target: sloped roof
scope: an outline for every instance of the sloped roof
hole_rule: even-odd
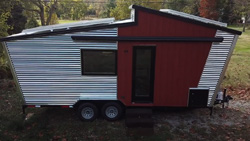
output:
[[[70,30],[74,28],[79,28],[91,26],[102,25],[106,25],[114,22],[116,20],[113,18],[104,18],[106,19],[89,20],[80,21],[76,22],[61,24],[51,25],[45,26],[41,26],[33,28],[23,30],[21,33],[11,35],[7,37],[13,37],[17,36],[28,35],[42,33],[48,33],[56,31]]]
[[[183,14],[183,12],[174,11],[176,12],[176,14],[173,13],[175,12],[167,11],[160,11],[148,8],[142,7],[143,6],[132,5],[131,8],[135,8],[134,9],[143,11],[154,14],[167,17],[170,18],[172,18],[186,22],[187,22],[199,25],[224,31],[235,34],[240,35],[242,34],[242,32],[219,25],[223,23],[219,22],[213,20],[207,19],[192,15],[192,17],[188,17],[189,14]],[[206,21],[202,21],[201,19],[205,19]],[[211,21],[209,22],[205,22],[207,21]],[[171,10],[173,11],[175,10]],[[194,18],[195,17],[197,18]]]
[[[217,29],[231,33],[241,35],[241,32],[239,31],[227,28],[225,23],[223,23],[216,21],[199,17],[181,12],[176,11],[167,9],[161,9],[160,11],[135,5],[131,5],[129,9],[132,9],[131,15],[131,19],[121,20],[123,21],[115,21],[114,18],[109,18],[93,20],[76,22],[72,23],[54,25],[44,26],[28,29],[22,31],[21,33],[2,38],[0,38],[0,41],[5,41],[36,37],[53,35],[69,33],[83,31],[94,30],[106,28],[113,28],[121,26],[127,26],[136,25],[137,23],[138,18],[137,11],[140,10],[154,14],[165,16],[171,18],[175,18],[175,19],[196,24],[203,26],[208,26],[206,27]]]
[[[202,22],[216,25],[220,26],[227,27],[227,23],[225,23],[209,19],[193,15],[182,12],[177,11],[169,9],[160,9],[161,12],[163,12],[174,15],[183,17],[194,20]]]
[[[92,25],[109,24],[115,21],[115,19],[113,18],[105,18],[105,19],[89,20],[80,21],[71,23],[59,24],[54,25],[42,26],[34,28],[28,29],[23,30],[22,33],[26,34],[30,34],[37,33],[45,31],[50,30],[50,31],[63,29],[65,30],[69,30],[70,28],[79,27],[83,27]]]

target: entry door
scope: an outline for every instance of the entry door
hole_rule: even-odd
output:
[[[151,103],[153,102],[154,82],[154,78],[155,58],[155,47],[153,46],[137,46],[133,48],[133,75],[132,98],[132,102],[141,103]]]

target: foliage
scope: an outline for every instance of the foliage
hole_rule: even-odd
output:
[[[8,34],[12,35],[10,34],[20,33],[25,27],[26,21],[27,23],[27,18],[23,15],[23,11],[24,9],[22,5],[19,1],[15,1],[14,3],[13,1],[13,5],[11,9],[10,17],[8,18],[7,23],[11,28],[10,29],[9,27]]]
[[[200,11],[200,16],[203,17],[214,20],[218,20],[218,16],[219,16],[217,9],[217,0],[201,0],[200,2],[199,13]]]
[[[96,15],[96,11],[94,6],[90,4],[87,9],[88,9],[86,15]]]
[[[37,13],[39,16],[41,21],[41,25],[49,25],[51,22],[52,17],[54,13],[55,13],[58,6],[58,0],[33,0],[29,1],[25,0],[21,0],[23,4],[26,11],[33,12]]]
[[[168,0],[168,2],[166,8],[171,9],[178,11],[184,11],[188,4],[188,1],[186,0]]]
[[[113,9],[111,11],[110,15],[114,17],[118,20],[122,19],[126,19],[130,17],[130,11],[129,6],[133,4],[139,5],[150,8],[154,9],[159,10],[162,6],[161,0],[151,0],[150,2],[147,0],[136,0],[138,1],[130,0],[117,0],[116,3],[117,6]]]
[[[10,27],[7,23],[7,20],[10,15],[11,7],[12,9],[11,2],[12,1],[6,0],[1,0],[0,3],[0,38],[3,37],[7,36],[8,34],[7,32]]]
[[[37,21],[34,17],[33,15],[28,21],[25,26],[25,28],[32,28],[40,26],[39,25]]]
[[[84,18],[87,11],[87,5],[85,3],[81,2],[82,3],[77,3],[77,4],[73,6],[71,10],[72,20],[79,20]]]
[[[112,9],[114,9],[116,7],[116,3],[114,2],[117,0],[108,0],[107,4],[105,5],[105,9],[103,13],[100,15],[105,18],[107,17],[111,17],[111,13]]]
[[[250,18],[250,0],[235,0],[235,2],[237,9],[241,15],[241,16],[245,18],[245,21],[243,25],[243,32],[245,32],[246,28],[246,23]]]
[[[9,18],[9,13],[0,13],[0,38],[3,37],[7,36],[9,34],[7,32],[10,26],[8,25],[6,21],[7,21],[8,16]]]
[[[58,8],[56,12],[57,14],[60,18],[60,19],[75,20],[79,20],[84,19],[87,13],[88,8],[86,4],[82,1],[70,0],[65,0],[63,1],[59,1],[58,6]]]
[[[7,32],[10,27],[7,23],[7,19],[9,18],[11,9],[12,8],[11,3],[11,1],[5,0],[1,0],[0,3],[0,38],[3,37],[7,36],[8,34],[8,32]],[[7,71],[6,71],[8,68],[7,61],[5,57],[5,52],[4,52],[2,44],[0,42],[0,78],[5,78]]]
[[[59,21],[56,13],[53,13],[51,17],[51,19],[49,23],[49,25],[58,24],[59,24]]]
[[[236,23],[237,23],[240,18],[241,20],[241,17],[239,13],[236,8],[234,3],[233,0],[221,0],[217,2],[218,5],[218,9],[221,21],[227,23],[231,24]]]
[[[190,0],[185,4],[187,4],[182,10],[183,12],[198,16],[201,14],[199,12],[200,0]]]

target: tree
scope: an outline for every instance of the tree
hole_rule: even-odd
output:
[[[250,18],[250,0],[235,0],[235,2],[237,9],[241,15],[243,17],[244,17],[245,20],[243,24],[243,32],[245,32],[246,28],[246,24],[247,22]]]
[[[9,18],[11,9],[12,7],[11,5],[11,1],[7,0],[1,0],[0,3],[0,38],[3,37],[7,36],[8,34],[7,32],[10,27],[7,23],[7,19]]]
[[[11,5],[12,0],[1,0],[0,3],[0,38],[3,37],[7,36],[8,34],[8,32],[7,32],[10,27],[7,23],[7,20],[11,14],[10,13],[10,12],[12,8],[12,3]],[[7,58],[5,57],[5,53],[2,45],[0,42],[0,78],[4,78],[6,77],[6,73],[9,74],[6,72],[9,72],[9,67],[7,62]]]
[[[58,0],[33,0],[29,1],[25,0],[22,0],[23,3],[25,7],[25,10],[33,12],[35,12],[40,16],[41,24],[41,25],[45,26],[43,25],[48,25],[52,22],[51,21],[53,15],[56,11],[58,4]]]
[[[72,2],[72,0],[62,0],[64,1],[60,1],[59,5],[58,3],[58,8],[56,12],[60,19],[66,19],[70,20],[72,18],[71,13],[72,13],[71,11],[74,6],[75,2]]]
[[[25,27],[26,21],[27,23],[27,18],[23,15],[23,11],[24,9],[22,5],[19,1],[14,1],[12,4],[11,13],[10,11],[10,16],[8,17],[7,24],[11,27],[8,30],[8,34],[12,35],[10,34],[20,33]]]
[[[58,4],[58,10],[57,8],[56,13],[60,18],[60,19],[77,20],[79,20],[84,19],[87,13],[88,9],[88,8],[85,2],[77,0],[62,0],[64,1],[59,1]]]
[[[25,26],[25,28],[32,28],[40,26],[39,25],[37,21],[34,17],[33,15],[27,22]]]
[[[184,11],[185,7],[187,7],[188,3],[188,1],[186,0],[168,0],[167,3],[167,8],[178,11]]]
[[[73,5],[71,12],[72,18],[72,20],[79,20],[84,19],[85,15],[87,11],[87,5],[83,2],[79,2],[81,3],[75,3],[77,4]]]
[[[150,8],[158,10],[162,7],[162,0],[136,0],[138,1],[130,0],[117,0],[116,3],[117,6],[113,9],[111,11],[110,15],[114,17],[119,20],[120,19],[126,19],[130,17],[130,11],[129,6],[133,4],[139,5]]]
[[[108,0],[107,4],[105,5],[105,9],[103,13],[100,15],[105,18],[107,17],[110,17],[111,15],[112,8],[113,10],[116,6],[116,0]]]
[[[214,20],[218,20],[219,15],[217,9],[217,1],[215,0],[201,0],[200,3],[200,9],[199,7],[200,16],[203,17]]]
[[[3,37],[7,36],[8,34],[8,32],[7,32],[10,26],[7,24],[7,19],[9,15],[9,13],[0,13],[0,38]]]
[[[230,15],[232,15],[233,7],[231,6],[233,6],[231,2],[231,0],[220,0],[218,3],[219,14],[222,22],[224,22],[228,23],[229,21]]]
[[[198,16],[200,15],[199,10],[200,4],[200,0],[188,0],[185,7],[184,7],[182,11],[186,13],[187,13]]]
[[[237,11],[234,3],[233,0],[221,0],[217,2],[217,7],[219,14],[220,21],[231,24],[238,22],[236,21],[241,18],[239,12]]]

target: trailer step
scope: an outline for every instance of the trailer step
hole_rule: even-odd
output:
[[[139,127],[146,128],[153,128],[154,125],[152,117],[152,109],[146,108],[148,109],[142,108],[137,108],[135,109],[127,109],[126,112],[126,118],[125,122],[127,127],[130,128],[135,128]]]
[[[151,109],[147,108],[136,108],[134,109],[127,109],[126,112],[126,117],[147,117],[151,118],[152,114],[152,109],[150,108]]]

